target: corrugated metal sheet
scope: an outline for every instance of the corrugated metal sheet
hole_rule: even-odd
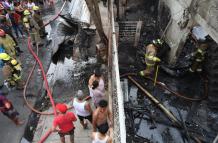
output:
[[[85,0],[72,0],[70,4],[70,7],[69,12],[72,18],[77,19],[79,21],[87,23],[91,24],[90,23],[90,13],[86,4]]]

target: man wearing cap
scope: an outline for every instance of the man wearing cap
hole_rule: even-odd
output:
[[[60,134],[61,143],[65,143],[65,135],[70,135],[70,139],[71,143],[74,143],[74,130],[75,128],[73,122],[75,122],[77,119],[73,112],[67,112],[67,106],[64,104],[57,104],[56,107],[58,114],[58,116],[54,118],[52,130],[53,132],[58,131],[59,136]]]
[[[83,90],[78,90],[76,98],[73,99],[73,106],[78,117],[80,121],[80,122],[84,129],[88,128],[87,127],[87,124],[86,119],[88,119],[92,124],[92,111],[90,103],[88,101],[84,100],[85,97],[83,92],[81,91]]]

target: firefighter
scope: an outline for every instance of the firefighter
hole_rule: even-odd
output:
[[[40,28],[39,32],[40,36],[41,37],[45,37],[47,34],[45,31],[44,25],[41,14],[40,9],[38,6],[33,6],[32,11],[33,9],[33,17],[35,21],[36,21]]]
[[[150,44],[145,47],[146,51],[145,57],[146,69],[142,71],[139,72],[140,76],[148,76],[153,73],[154,69],[154,67],[156,63],[161,61],[157,56],[156,58],[158,48],[160,48],[162,46],[163,42],[162,40],[158,39],[155,40],[154,41],[153,39],[152,44]]]
[[[23,21],[25,27],[31,37],[31,39],[33,43],[33,44],[37,44],[42,45],[41,40],[39,33],[40,28],[36,21],[34,19],[31,15],[30,11],[29,10],[25,10],[24,12],[24,16]]]
[[[190,54],[191,58],[193,58],[193,61],[190,68],[189,67],[189,71],[192,73],[195,72],[202,72],[202,64],[205,58],[206,51],[208,47],[209,46],[205,43],[200,43],[199,46],[198,46],[196,51],[192,53],[191,52],[191,56]]]
[[[3,74],[6,80],[5,79],[5,84],[6,84],[8,88],[16,86],[18,90],[19,89],[23,89],[23,85],[24,85],[22,80],[21,79],[21,70],[22,72],[21,64],[15,59],[10,57],[8,54],[4,53],[0,53],[0,58],[5,64],[3,68]]]
[[[6,53],[12,57],[15,58],[16,56],[16,50],[15,46],[16,48],[16,44],[15,42],[12,38],[12,37],[7,34],[6,34],[4,30],[0,29],[0,43],[3,47]]]

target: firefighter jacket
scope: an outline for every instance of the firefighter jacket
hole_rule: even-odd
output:
[[[198,50],[193,53],[192,54],[192,55],[195,59],[196,62],[202,62],[204,60],[206,52],[207,45],[206,44],[202,44],[196,49]]]
[[[40,27],[42,27],[44,25],[41,15],[36,13],[36,11],[33,15],[33,17],[35,21],[38,25]]]
[[[156,48],[153,44],[149,44],[146,48],[145,61],[147,66],[154,66],[156,62],[160,62],[160,59],[156,57],[157,52]]]
[[[12,37],[7,34],[6,33],[5,37],[0,37],[0,42],[3,46],[5,50],[5,51],[9,56],[14,57],[16,56],[16,49],[15,51],[16,44],[14,40],[13,41]]]
[[[36,21],[34,20],[32,16],[27,16],[29,15],[25,16],[23,19],[23,22],[25,27],[28,31],[33,32],[36,30],[40,30],[40,28]]]

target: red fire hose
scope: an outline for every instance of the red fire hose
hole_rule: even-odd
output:
[[[51,130],[48,130],[48,132],[46,132],[46,134],[42,137],[38,143],[42,143],[49,137],[52,132]]]
[[[55,117],[56,115],[57,117],[57,112],[56,110],[54,101],[50,90],[49,87],[45,72],[44,73],[44,69],[42,63],[39,59],[37,55],[34,52],[31,47],[31,39],[32,38],[28,37],[28,48],[30,52],[33,56],[39,65],[40,68],[42,73],[43,79],[45,83],[46,90],[50,99],[50,103],[51,102]],[[50,129],[40,140],[38,143],[43,143],[48,137],[52,132]],[[24,96],[26,91],[27,84],[25,85]],[[35,67],[34,66],[31,72],[33,72]],[[28,78],[32,77],[31,76],[31,73],[30,76]],[[30,108],[33,110],[34,110],[34,108]],[[38,53],[38,48],[37,51]],[[28,103],[27,105],[29,105]]]
[[[54,101],[50,90],[48,82],[46,76],[42,63],[39,58],[32,49],[31,46],[31,39],[32,38],[28,37],[28,48],[30,52],[33,56],[39,65],[39,66],[41,70],[43,79],[45,83],[45,87],[47,92],[50,99],[50,103],[51,102],[55,117],[56,115],[57,117],[57,114]]]

